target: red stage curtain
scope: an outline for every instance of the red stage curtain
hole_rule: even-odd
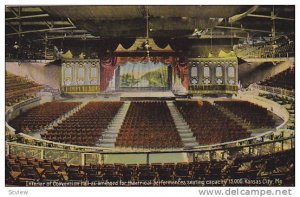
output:
[[[109,81],[113,78],[114,72],[117,67],[116,61],[116,57],[110,57],[106,58],[101,58],[100,61],[100,89],[101,91],[105,91],[107,88],[109,84]]]
[[[107,57],[109,58],[104,58],[100,59],[100,85],[101,91],[105,91],[109,85],[109,81],[113,78],[114,72],[117,67],[126,64],[127,62],[140,63],[146,63],[149,61],[156,63],[160,62],[164,64],[173,66],[175,69],[173,70],[178,72],[182,83],[184,87],[188,89],[189,84],[188,73],[188,68],[186,58],[164,57]]]
[[[174,69],[174,74],[179,74],[179,78],[181,79],[181,82],[184,88],[185,86],[186,90],[188,90],[189,84],[188,63],[186,58],[176,58]]]

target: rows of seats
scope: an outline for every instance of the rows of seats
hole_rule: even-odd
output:
[[[33,97],[33,95],[41,89],[42,89],[42,86],[32,81],[27,80],[23,77],[17,76],[7,72],[5,72],[5,97],[6,101],[5,102],[6,106],[11,106],[24,100],[26,100]]]
[[[254,44],[248,45],[250,44],[238,45],[235,48],[235,53],[236,51],[238,57],[245,58],[261,58],[282,57],[294,57],[295,53],[295,43],[294,38],[290,37],[292,38],[281,38],[275,41],[274,45],[271,41],[262,43]]]
[[[237,56],[241,58],[268,58],[273,56],[273,49],[272,44],[267,42],[268,43],[260,43],[253,45],[246,44],[244,45],[237,45],[237,47],[235,49]]]
[[[192,181],[196,180],[203,181],[206,185],[223,186],[292,186],[295,184],[295,149],[292,150],[260,156],[240,156],[228,161],[224,160],[218,161],[214,160],[210,161],[206,161],[174,163],[130,164],[88,164],[83,166],[77,165],[69,165],[65,162],[61,161],[42,160],[40,159],[19,157],[14,155],[7,155],[5,160],[6,168],[6,185],[25,185],[30,186],[30,182],[43,183],[57,181],[64,183],[80,181],[97,182],[115,182],[117,185],[121,180],[125,186],[129,184],[129,181],[134,182],[150,182],[150,185],[157,181]],[[207,180],[226,180],[224,179],[240,180],[238,181],[230,181],[222,182],[220,181],[210,182]],[[195,182],[190,185],[201,186],[199,182]],[[176,185],[176,182],[169,182],[168,186]],[[263,179],[273,180],[271,182],[262,182]],[[282,181],[281,184],[278,180]]]
[[[10,121],[9,125],[16,129],[17,132],[29,133],[43,128],[64,114],[80,104],[80,102],[65,102],[56,101],[52,102],[47,102],[43,104],[28,110]]]
[[[239,125],[237,123],[230,119],[214,106],[209,103],[210,102],[204,101],[176,101],[175,104],[178,109],[183,116],[185,120],[189,125],[196,138],[200,145],[205,145],[218,143],[236,140],[244,138],[250,137],[250,133],[246,129]]]
[[[111,121],[118,111],[121,106],[122,106],[123,102],[89,102],[89,103],[73,115],[68,118],[60,124],[52,129],[47,131],[47,133],[41,134],[41,138],[57,142],[72,144],[88,146],[95,146],[97,142],[100,138],[103,132],[108,126]]]
[[[175,125],[166,102],[162,101],[157,101],[151,102],[144,101],[146,102],[132,102],[128,110],[127,114],[123,123],[116,141],[116,146],[123,147],[150,148],[168,148],[181,147],[183,146]]]
[[[291,42],[289,42],[279,43],[276,48],[273,48],[274,45],[270,45],[264,46],[264,47],[260,49],[260,53],[259,56],[255,56],[258,57],[264,58],[279,57],[294,57],[295,53],[295,45],[293,41]]]
[[[259,97],[260,96],[273,101],[285,107],[289,114],[289,119],[286,126],[287,128],[288,129],[295,130],[295,100],[292,98],[280,96],[275,94],[263,93],[259,93]]]
[[[288,69],[261,82],[259,83],[262,85],[274,87],[281,88],[289,90],[295,90],[295,71],[294,67]]]
[[[247,178],[250,180],[256,180],[256,179],[260,180],[267,179],[273,181],[273,185],[276,180],[282,181],[281,185],[287,185],[291,186],[295,184],[295,150],[294,149],[290,150],[276,153],[259,156],[255,156],[249,155],[235,158],[231,164],[227,168],[230,173],[230,177],[234,179],[240,179]],[[243,186],[243,182],[241,184],[236,186]]]
[[[291,42],[284,43],[280,45],[276,48],[275,49],[275,56],[278,57],[284,57],[288,56],[290,57],[294,57],[295,53],[295,42],[293,41],[289,41]]]
[[[249,128],[274,128],[275,126],[275,121],[273,118],[272,114],[267,109],[254,104],[247,101],[216,101],[215,103],[220,106],[224,107],[229,110],[237,116],[241,118],[249,123]]]

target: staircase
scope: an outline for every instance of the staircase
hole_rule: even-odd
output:
[[[249,130],[250,128],[250,127],[247,122],[246,122],[240,117],[235,114],[226,108],[222,106],[218,105],[216,106],[218,106],[217,109],[227,116],[229,118],[245,129]]]
[[[189,126],[184,119],[181,114],[176,107],[172,101],[167,101],[167,106],[168,106],[172,117],[174,121],[175,125],[183,143],[185,148],[193,147],[195,146],[199,146],[199,144],[196,140],[196,137],[194,137],[193,133],[190,128]]]
[[[56,126],[57,126],[63,122],[65,120],[83,108],[88,102],[89,101],[84,101],[79,105],[72,109],[66,113],[60,116],[60,117],[53,121],[38,132],[35,132],[29,135],[32,135],[34,137],[41,138],[40,134],[45,133],[47,133],[47,130],[51,130]]]
[[[117,114],[116,114],[111,122],[107,128],[103,133],[100,139],[99,138],[99,143],[95,146],[99,146],[109,148],[113,148],[115,147],[115,143],[120,130],[130,105],[130,104],[129,100],[128,102],[125,102],[119,110]]]
[[[50,124],[49,125],[47,129],[50,129],[54,127],[52,126],[57,126],[68,118],[80,110],[86,105],[87,105],[88,101],[84,101],[83,103],[69,111],[63,115],[61,116]]]

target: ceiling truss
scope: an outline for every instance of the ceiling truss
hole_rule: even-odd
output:
[[[5,11],[6,15],[5,21],[7,38],[12,38],[29,35],[34,38],[31,40],[38,41],[45,39],[45,34],[48,40],[65,39],[103,39],[116,37],[129,38],[140,37],[145,36],[146,32],[144,18],[133,18],[104,20],[105,18],[75,20],[70,17],[61,17],[53,16],[45,11],[41,6],[29,7],[7,6]],[[177,17],[171,15],[167,17],[163,16],[158,16],[156,12],[149,18],[150,37],[165,37],[166,35],[172,38],[181,37],[201,39],[201,37],[192,37],[193,29],[213,29],[213,38],[230,38],[233,36],[237,38],[246,38],[245,34],[252,34],[258,36],[267,36],[272,34],[272,29],[263,25],[259,26],[249,26],[247,21],[254,17],[263,20],[270,19],[270,25],[275,20],[285,22],[295,22],[294,18],[290,16],[275,14],[270,7],[262,6],[248,6],[248,9],[229,17],[218,23],[214,23],[208,18],[188,16],[181,17],[182,13]],[[288,28],[286,31],[276,27],[276,35],[283,35],[287,34]],[[202,35],[202,38],[209,38],[211,34],[207,33]],[[285,8],[286,11],[292,8]]]

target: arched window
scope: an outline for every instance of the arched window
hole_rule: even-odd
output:
[[[84,80],[85,76],[85,70],[83,66],[84,65],[79,65],[77,72],[78,71],[77,79],[80,80]]]
[[[65,69],[65,79],[71,79],[72,77],[72,68],[69,66],[68,65]]]
[[[228,77],[233,78],[235,77],[235,68],[233,66],[229,66],[228,69]]]
[[[93,64],[90,68],[90,78],[92,79],[97,78],[97,75],[98,71],[97,67]]]
[[[222,67],[221,66],[217,66],[219,67],[216,67],[216,77],[222,77],[223,75],[222,71]]]
[[[197,67],[193,66],[191,69],[191,77],[198,77],[198,71]]]
[[[204,77],[207,78],[210,76],[210,68],[207,66],[205,66],[204,69]]]

